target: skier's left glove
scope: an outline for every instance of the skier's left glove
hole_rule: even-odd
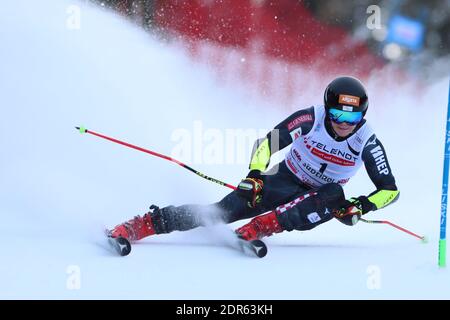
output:
[[[262,198],[262,190],[264,185],[263,178],[259,170],[253,170],[249,172],[246,178],[241,181],[238,186],[236,191],[238,195],[247,200],[248,207],[254,208],[261,202]]]
[[[334,212],[334,216],[341,222],[347,225],[352,226],[356,224],[359,220],[361,216],[374,209],[374,204],[370,202],[366,196],[361,196],[357,198],[351,198],[345,201],[341,209]]]

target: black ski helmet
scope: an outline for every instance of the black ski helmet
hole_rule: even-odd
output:
[[[357,112],[363,112],[363,116],[367,112],[368,106],[368,99],[366,91],[361,81],[353,77],[347,76],[343,76],[335,79],[328,85],[324,93],[324,104],[327,111],[332,108],[346,111]]]

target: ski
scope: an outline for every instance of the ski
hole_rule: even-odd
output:
[[[238,245],[242,252],[248,255],[255,256],[261,258],[265,257],[267,253],[267,247],[264,242],[260,240],[256,240],[248,241],[244,239],[238,237]]]
[[[108,235],[107,234],[108,242],[115,251],[121,256],[127,256],[131,251],[131,245],[129,241],[125,238],[121,237],[114,238]]]
[[[250,256],[255,256],[261,258],[265,257],[267,253],[267,247],[263,241],[259,240],[254,240],[248,241],[235,234],[237,241],[237,246],[233,245],[233,247],[237,248],[243,253]],[[104,230],[109,244],[120,256],[126,256],[130,254],[131,250],[131,245],[128,239],[121,237],[112,237],[109,230]]]

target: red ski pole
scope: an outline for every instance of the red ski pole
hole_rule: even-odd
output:
[[[236,189],[236,187],[216,179],[208,176],[177,160],[167,156],[138,146],[112,138],[96,132],[87,129],[83,127],[74,127],[81,133],[87,133],[113,142],[139,151],[144,152],[157,157],[173,162],[190,171],[203,178],[234,190]]]
[[[391,226],[401,231],[406,233],[419,239],[423,242],[427,242],[427,238],[425,236],[421,236],[410,231],[406,229],[388,221],[382,220],[368,220],[361,218],[360,219],[360,220],[366,223],[377,224],[386,224]]]

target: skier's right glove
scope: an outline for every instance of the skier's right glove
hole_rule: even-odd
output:
[[[263,178],[259,170],[253,170],[249,172],[246,178],[241,181],[238,186],[236,191],[238,195],[247,200],[247,205],[252,208],[254,208],[261,202],[262,198],[262,191],[264,183]]]

